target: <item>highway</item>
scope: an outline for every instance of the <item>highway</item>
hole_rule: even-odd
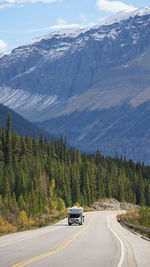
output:
[[[105,211],[99,212],[91,212],[85,213],[85,223],[81,226],[76,225],[72,226],[67,226],[67,218],[54,225],[34,230],[11,234],[0,237],[0,266],[3,267],[7,266],[19,267],[23,266],[40,267],[96,267],[150,267],[150,242],[141,238],[139,235],[136,235],[124,228],[116,220],[117,211]]]

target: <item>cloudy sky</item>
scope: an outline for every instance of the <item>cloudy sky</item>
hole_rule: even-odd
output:
[[[150,0],[91,0],[0,0],[0,52],[3,52],[7,50],[10,50],[29,41],[34,38],[42,36],[52,31],[57,31],[63,29],[73,29],[89,27],[99,23],[105,18],[106,18],[121,10],[127,9],[140,8],[147,6],[150,6]]]

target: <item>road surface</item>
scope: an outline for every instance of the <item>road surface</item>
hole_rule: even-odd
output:
[[[19,267],[23,266],[40,267],[114,267],[150,267],[150,242],[141,238],[141,237],[132,233],[123,227],[117,222],[116,217],[117,211],[104,211],[102,212],[97,212],[85,213],[85,223],[81,226],[76,225],[72,226],[67,226],[67,219],[65,219],[52,226],[46,227],[40,229],[18,233],[15,233],[0,237],[0,266],[3,267],[7,266]]]

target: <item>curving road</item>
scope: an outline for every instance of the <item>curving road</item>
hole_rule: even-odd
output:
[[[18,233],[8,235],[0,237],[0,267],[16,266],[57,267],[101,267],[150,267],[150,242],[141,238],[139,235],[136,235],[125,229],[116,221],[116,211],[105,211],[103,212],[93,212],[85,214],[85,224],[82,226],[67,226],[67,219],[63,220],[52,226],[46,227],[40,229]]]

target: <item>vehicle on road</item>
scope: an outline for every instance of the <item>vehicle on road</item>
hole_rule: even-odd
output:
[[[68,208],[68,225],[77,224],[82,225],[84,221],[83,210],[83,208],[81,207],[73,206],[72,208]]]

